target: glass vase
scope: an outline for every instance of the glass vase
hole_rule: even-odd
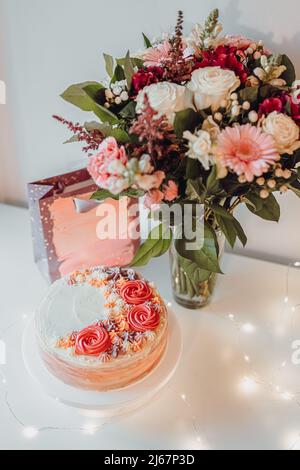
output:
[[[218,274],[213,272],[210,273],[197,267],[187,260],[182,258],[177,251],[174,239],[169,251],[170,255],[170,264],[173,293],[176,302],[183,307],[190,309],[199,309],[208,305],[212,298],[217,280]],[[221,262],[225,246],[225,236],[219,229],[216,233],[219,251],[219,262]],[[195,267],[197,271],[195,273]]]

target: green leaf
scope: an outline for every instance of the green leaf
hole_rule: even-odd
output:
[[[178,255],[179,259],[179,263],[184,271],[187,277],[193,280],[193,284],[197,286],[199,284],[209,279],[211,272],[200,268],[195,263],[190,260]]]
[[[95,112],[93,113],[103,122],[108,122],[111,124],[115,124],[119,122],[117,116],[112,113],[108,110],[95,101],[97,98],[99,93],[105,89],[103,85],[99,83],[95,82],[83,82],[85,83],[76,84],[69,87],[61,96],[65,101],[69,102],[74,105],[85,111]]]
[[[300,197],[300,182],[296,180],[292,183],[288,184],[288,186],[294,193],[296,195],[299,197]],[[300,168],[298,168],[298,173],[300,177]]]
[[[287,70],[282,74],[280,78],[284,79],[289,87],[290,86],[291,86],[296,79],[296,74],[295,69],[293,64],[289,58],[286,54],[283,54],[282,56],[281,65],[285,65],[287,68]]]
[[[243,229],[238,220],[223,207],[216,204],[212,204],[212,208],[215,214],[218,223],[227,240],[233,249],[237,238],[239,238],[244,247],[247,243],[247,238]]]
[[[239,96],[242,101],[248,101],[251,103],[257,101],[258,95],[259,87],[246,87],[239,92]]]
[[[117,195],[115,195],[104,189],[101,189],[95,192],[91,197],[92,200],[96,200],[101,201],[108,199],[119,200],[124,197],[127,197],[135,199],[142,197],[145,193],[142,191],[137,189],[129,188],[130,189],[124,191]]]
[[[130,53],[129,50],[125,58],[124,68],[125,76],[127,82],[128,90],[130,90],[132,85],[132,78],[134,74],[135,73],[133,64],[130,57]]]
[[[176,134],[178,138],[182,138],[184,132],[188,130],[189,131],[194,131],[197,126],[199,125],[202,120],[202,118],[200,114],[196,112],[192,109],[186,109],[186,110],[176,113],[176,115],[174,123],[174,129]]]
[[[141,246],[136,255],[131,265],[134,267],[139,267],[147,265],[152,258],[161,256],[167,252],[171,244],[172,240],[172,232],[170,228],[163,224],[160,224],[151,231],[148,238],[145,243]]]
[[[241,242],[244,247],[246,246],[248,239],[247,241],[247,237],[241,225],[238,221],[238,220],[233,217],[234,220],[233,221],[234,226],[237,236]]]
[[[112,56],[105,54],[103,54],[106,66],[106,70],[109,76],[112,78],[114,74],[114,58]]]
[[[218,223],[228,242],[233,249],[234,247],[236,242],[237,236],[233,221],[218,214],[216,214],[216,219]]]
[[[219,265],[218,254],[218,249],[215,234],[211,227],[207,224],[205,224],[204,229],[204,237],[199,238],[199,230],[197,236],[198,240],[197,241],[199,249],[187,249],[187,240],[184,238],[177,239],[175,243],[177,251],[181,256],[194,262],[200,268],[211,272],[222,273]],[[193,242],[193,240],[190,240],[189,243]]]
[[[251,193],[246,196],[252,204],[246,204],[249,211],[265,220],[278,222],[280,218],[280,207],[278,203],[272,193],[267,199],[262,199],[256,193]],[[255,205],[256,209],[253,208]]]
[[[220,215],[222,218],[226,218],[227,219],[232,220],[233,216],[222,206],[214,203],[209,206],[213,209],[213,210],[216,215]]]
[[[152,48],[152,44],[148,37],[143,33],[142,33],[144,41],[145,47],[148,48]]]
[[[186,193],[189,199],[193,201],[202,202],[204,197],[205,197],[206,191],[205,187],[202,182],[202,181],[200,178],[193,180],[188,180],[187,184]]]
[[[114,128],[107,123],[98,123],[92,122],[90,123],[85,123],[84,127],[88,131],[92,131],[90,130],[96,129],[100,130],[106,137],[114,137],[119,143],[124,144],[129,142],[130,138],[127,132],[120,128],[114,127],[116,128]]]
[[[112,78],[111,83],[113,83],[125,80],[125,75],[123,67],[119,64],[118,63],[115,69],[114,74]]]
[[[219,182],[220,182],[217,178],[217,167],[218,166],[214,165],[207,179],[206,185],[206,189],[208,194],[215,192],[219,187]]]
[[[107,190],[103,189],[99,189],[101,190],[96,191],[91,197],[92,200],[103,201],[107,199],[119,200],[119,196],[118,195],[114,195]]]
[[[186,160],[186,178],[194,180],[195,179],[201,174],[202,168],[201,164],[198,160],[187,157]]]
[[[131,101],[124,107],[120,113],[119,113],[122,118],[127,119],[134,119],[136,115],[136,108],[137,104],[135,101]]]
[[[73,136],[63,143],[66,144],[72,143],[79,142],[79,139],[77,135],[75,135]]]

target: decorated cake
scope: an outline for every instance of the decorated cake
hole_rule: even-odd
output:
[[[58,378],[67,384],[83,389],[101,391],[118,390],[133,384],[147,376],[160,362],[166,349],[168,336],[168,326],[167,309],[155,286],[144,279],[132,269],[110,268],[101,267],[81,272],[77,272],[56,282],[52,287],[38,310],[36,317],[36,325],[38,341],[42,357],[48,369]]]

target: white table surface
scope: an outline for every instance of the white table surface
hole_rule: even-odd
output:
[[[170,384],[147,406],[133,414],[107,422],[103,429],[94,433],[77,431],[79,418],[85,427],[99,424],[97,416],[91,415],[78,417],[78,411],[61,404],[42,394],[39,389],[24,382],[24,366],[21,360],[15,365],[12,357],[8,356],[6,365],[0,365],[0,375],[9,379],[7,384],[2,384],[0,379],[0,449],[129,449],[300,449],[300,409],[297,399],[300,388],[300,367],[291,363],[291,341],[300,338],[300,327],[297,320],[297,304],[300,304],[300,271],[294,268],[290,269],[288,299],[286,289],[287,267],[233,255],[225,255],[223,269],[227,274],[220,278],[213,304],[201,311],[189,311],[173,304],[182,328],[184,343],[184,351],[180,366]],[[0,205],[0,340],[10,332],[10,342],[14,333],[33,311],[48,288],[33,261],[28,211]],[[156,283],[165,299],[171,302],[168,257],[153,261],[143,272],[146,277]],[[39,434],[23,436],[31,427],[43,428]],[[16,352],[21,347],[16,339]]]

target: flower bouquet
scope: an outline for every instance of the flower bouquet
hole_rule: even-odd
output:
[[[108,197],[119,198],[126,196],[134,198],[144,197],[144,203],[153,216],[159,204],[187,206],[196,232],[201,231],[201,242],[190,248],[183,230],[184,220],[166,222],[160,217],[160,224],[154,228],[134,259],[133,266],[140,266],[170,250],[173,285],[176,299],[184,305],[197,308],[207,303],[211,295],[217,274],[221,272],[220,262],[225,240],[233,247],[238,239],[245,246],[247,238],[234,213],[238,205],[245,204],[250,212],[266,220],[279,221],[280,209],[274,193],[292,191],[300,197],[300,142],[299,138],[300,108],[298,97],[300,90],[293,65],[285,54],[274,54],[266,48],[263,42],[236,36],[223,36],[218,10],[213,10],[203,26],[197,24],[187,37],[183,28],[183,13],[179,12],[175,32],[152,42],[144,35],[145,47],[143,51],[118,59],[104,54],[108,78],[105,83],[87,82],[71,86],[61,95],[64,99],[85,111],[92,111],[99,120],[81,125],[72,123],[58,117],[74,134],[70,141],[86,142],[84,149],[88,155],[87,169],[100,189],[92,197],[101,201]],[[202,209],[200,216],[196,210],[199,205]]]

